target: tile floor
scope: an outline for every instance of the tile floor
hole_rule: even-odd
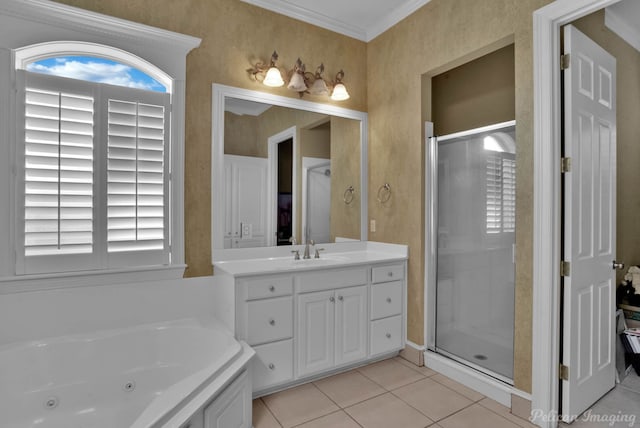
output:
[[[399,356],[254,400],[253,405],[253,428],[288,428],[292,427],[309,428],[461,428],[527,428],[535,426],[509,413],[509,409],[460,384],[425,367],[417,367]]]
[[[620,384],[594,404],[592,408],[579,417],[571,424],[559,423],[560,428],[589,428],[612,427],[618,428],[627,427],[640,427],[640,377],[632,370]]]

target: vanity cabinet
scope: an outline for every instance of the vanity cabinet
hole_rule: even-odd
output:
[[[406,258],[397,260],[372,262],[367,259],[353,265],[343,262],[335,266],[320,261],[317,268],[311,268],[313,261],[301,261],[302,269],[291,268],[278,273],[255,273],[256,267],[247,274],[240,269],[251,264],[251,259],[239,267],[236,274],[232,269],[234,265],[215,265],[224,278],[217,290],[217,313],[235,332],[237,339],[246,341],[257,352],[253,361],[253,397],[262,395],[397,353],[405,345],[406,303]],[[294,261],[287,258],[288,266],[294,266]],[[233,305],[228,304],[231,295],[235,301]],[[265,261],[255,260],[253,267]]]
[[[297,307],[298,331],[297,337],[298,349],[298,376],[304,376],[309,375],[366,358],[367,354],[367,285],[334,290],[299,294]]]

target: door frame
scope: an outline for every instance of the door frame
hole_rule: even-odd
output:
[[[298,176],[297,159],[297,127],[293,126],[267,138],[268,139],[268,164],[269,172],[268,195],[269,207],[267,219],[268,224],[267,231],[268,235],[267,246],[273,246],[277,245],[277,240],[275,236],[277,228],[278,194],[278,144],[283,143],[291,139],[292,141],[292,236],[295,236],[297,229]],[[302,242],[297,236],[298,241]]]
[[[309,187],[308,176],[309,170],[322,166],[331,166],[331,160],[322,158],[310,157],[302,156],[302,169],[301,200],[301,237],[300,243],[306,243],[307,237],[306,231],[307,227],[308,201],[308,185]]]
[[[562,26],[584,16],[616,3],[621,0],[565,0],[553,2],[533,13],[534,87],[534,192],[533,291],[532,389],[532,416],[537,417],[533,422],[544,428],[557,428],[559,407],[560,317],[560,265],[562,232],[561,223],[561,174],[560,170],[562,117],[561,109],[560,36]]]

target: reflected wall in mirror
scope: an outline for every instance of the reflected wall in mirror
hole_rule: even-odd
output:
[[[214,84],[212,178],[212,213],[213,249],[291,245],[291,236],[300,244],[312,239],[317,243],[333,242],[345,239],[366,239],[366,113],[331,106]]]

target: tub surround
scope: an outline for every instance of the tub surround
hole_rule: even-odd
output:
[[[219,259],[213,263],[219,283],[215,300],[217,316],[233,331],[239,340],[244,340],[255,349],[257,355],[253,363],[253,391],[255,397],[283,389],[375,360],[395,355],[404,347],[406,335],[406,262],[408,257],[407,246],[369,242],[346,242],[324,245],[319,259],[307,259],[295,260],[291,249],[304,250],[302,246],[225,250],[217,254]]]

